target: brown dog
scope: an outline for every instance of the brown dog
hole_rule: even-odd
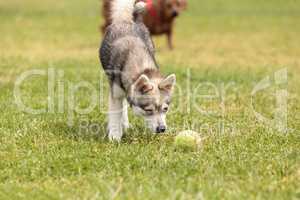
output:
[[[159,35],[166,34],[168,41],[168,45],[170,49],[173,49],[173,44],[172,40],[173,34],[173,29],[175,18],[179,16],[182,11],[186,9],[187,5],[187,0],[136,0],[139,1],[143,1],[147,3],[147,12],[144,17],[144,22],[147,27],[152,35]],[[110,16],[111,4],[112,0],[103,0],[103,15],[105,22],[102,28],[103,33],[106,28],[111,22]]]

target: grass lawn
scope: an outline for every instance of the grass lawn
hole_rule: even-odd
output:
[[[171,112],[168,116],[169,131],[166,135],[154,136],[144,130],[142,121],[129,113],[133,128],[129,130],[121,144],[114,144],[107,141],[105,134],[108,86],[105,79],[98,60],[98,48],[101,38],[98,29],[101,20],[99,11],[100,5],[99,0],[63,0],[59,1],[15,0],[0,0],[0,177],[0,199],[238,199],[300,199],[300,7],[300,2],[295,0],[242,0],[190,0],[188,10],[177,21],[175,40],[175,50],[171,52],[167,50],[165,38],[155,38],[158,60],[164,73],[176,73],[178,81]],[[87,83],[97,91],[97,105],[90,113],[79,114],[70,109],[72,93],[70,89],[81,83]],[[173,142],[176,133],[186,129],[197,130],[206,139],[200,151],[182,151],[175,148]],[[24,104],[33,108],[49,110],[38,114],[25,113],[17,104],[14,95],[15,84],[22,74],[34,69],[45,75],[32,76],[20,85],[20,95]],[[73,96],[78,108],[86,108],[91,98],[92,90],[80,89]],[[255,87],[269,75],[271,85],[263,90],[253,93]],[[48,98],[48,73],[50,80],[54,70],[53,98]],[[278,129],[281,122],[287,122],[288,131],[284,133]],[[261,113],[274,124],[259,120],[257,113]],[[288,91],[288,97],[280,95],[282,91]],[[287,71],[287,82],[284,77]]]

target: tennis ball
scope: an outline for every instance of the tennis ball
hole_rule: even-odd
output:
[[[179,133],[175,138],[174,144],[176,148],[178,148],[184,150],[198,150],[201,146],[202,141],[200,135],[196,132],[190,130],[186,130]]]

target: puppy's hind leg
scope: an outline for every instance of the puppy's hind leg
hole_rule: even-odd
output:
[[[109,100],[109,104],[108,123],[108,132],[109,130],[108,136],[111,141],[115,141],[120,142],[121,139],[123,134],[122,125],[122,116],[123,106],[122,104],[123,98],[115,97],[115,99],[111,93],[110,92]]]

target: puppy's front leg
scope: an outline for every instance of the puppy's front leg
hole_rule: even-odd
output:
[[[108,135],[110,140],[112,141],[116,141],[120,142],[121,139],[123,134],[122,125],[122,114],[123,108],[122,103],[123,99],[121,98],[114,98],[111,93],[109,99],[109,104],[108,123],[108,129],[109,133]]]
[[[123,129],[124,127],[125,131],[129,128],[130,128],[130,125],[128,117],[128,104],[126,99],[124,97],[123,102],[123,106],[122,119]]]

